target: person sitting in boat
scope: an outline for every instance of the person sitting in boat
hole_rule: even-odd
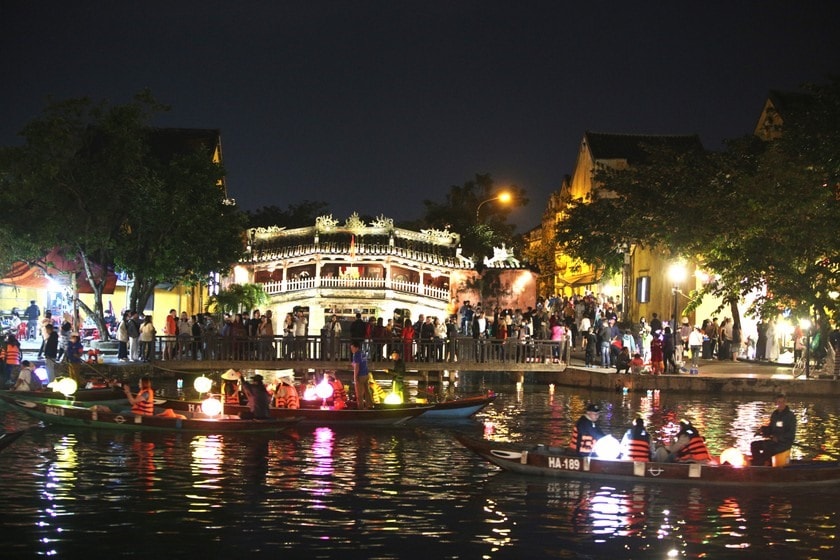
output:
[[[271,397],[266,388],[263,382],[263,377],[259,374],[254,375],[251,382],[244,379],[241,372],[237,372],[240,378],[243,392],[247,399],[248,411],[244,411],[240,414],[240,418],[245,419],[266,419],[270,418],[270,407]]]
[[[139,415],[148,415],[150,416],[154,414],[154,391],[152,387],[151,379],[148,375],[140,378],[139,390],[136,395],[132,395],[130,388],[127,384],[123,386],[126,397],[131,405],[131,413]]]
[[[648,462],[651,458],[650,434],[645,430],[644,419],[639,415],[635,420],[632,427],[627,431],[622,439],[621,444],[622,453],[621,458],[634,461],[643,462]]]
[[[221,376],[222,382],[222,396],[224,404],[241,405],[241,393],[239,389],[239,376],[235,370],[229,369]]]
[[[21,368],[14,386],[11,390],[18,391],[31,391],[40,390],[44,387],[33,370],[31,364],[28,360],[23,360],[21,363]]]
[[[334,373],[327,372],[325,375],[328,381],[333,387],[333,394],[331,398],[327,400],[327,404],[338,410],[346,408],[348,397],[344,384],[340,381]]]
[[[773,455],[787,451],[792,447],[795,438],[797,423],[795,415],[787,405],[786,396],[780,393],[776,395],[775,401],[776,407],[772,413],[768,424],[760,428],[760,434],[766,439],[753,441],[751,445],[752,459],[752,466],[770,465]]]
[[[596,442],[605,435],[597,424],[600,414],[600,407],[596,404],[590,403],[586,408],[584,413],[575,424],[569,446],[570,451],[580,456],[586,456],[592,453]]]
[[[673,443],[669,446],[661,446],[657,448],[653,459],[658,462],[711,462],[712,458],[706,445],[705,440],[689,420],[685,419],[680,421],[680,429]]]
[[[290,373],[279,376],[276,388],[273,395],[275,408],[300,409],[300,400],[298,392],[294,385],[293,374]]]

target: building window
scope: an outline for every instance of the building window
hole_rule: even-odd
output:
[[[650,276],[641,276],[636,281],[636,301],[639,303],[648,303],[650,300]]]

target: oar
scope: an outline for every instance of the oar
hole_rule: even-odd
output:
[[[820,454],[828,456],[835,460],[840,461],[840,456],[826,451],[820,448],[794,442],[793,445],[802,449],[816,454]]]

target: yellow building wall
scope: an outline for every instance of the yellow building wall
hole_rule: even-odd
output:
[[[173,308],[180,314],[183,310],[192,315],[203,311],[199,305],[203,299],[195,288],[176,287],[171,290],[156,289],[154,298],[153,321],[158,332],[162,334],[166,314]],[[17,307],[22,315],[31,300],[34,300],[44,313],[48,299],[48,291],[32,288],[17,288],[6,285],[0,285],[0,311],[7,312]],[[117,286],[113,294],[103,296],[103,309],[108,310],[110,305],[119,320],[122,316],[122,312],[128,307],[128,299],[125,286]],[[94,298],[92,294],[81,294],[80,299],[87,305],[93,308]],[[83,321],[86,317],[84,311],[80,307],[80,313]]]

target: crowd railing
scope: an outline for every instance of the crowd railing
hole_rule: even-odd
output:
[[[194,337],[156,336],[153,343],[145,348],[148,355],[140,358],[150,360],[260,361],[293,362],[309,361],[350,362],[350,337],[312,336],[235,337],[212,335]],[[394,351],[408,364],[413,362],[468,363],[511,363],[569,363],[571,348],[570,339],[558,341],[529,338],[524,340],[512,339],[477,338],[460,336],[449,339],[429,339],[404,341],[398,338],[362,340],[362,349],[371,364],[390,362]]]

